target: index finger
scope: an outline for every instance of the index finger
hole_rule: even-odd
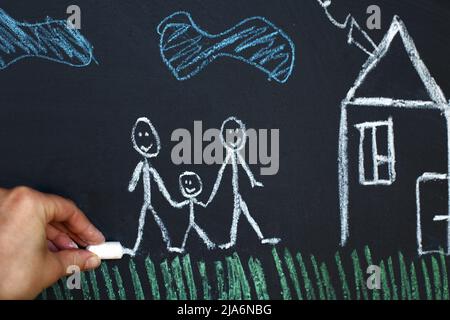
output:
[[[55,222],[63,223],[68,229],[70,231],[88,244],[97,244],[105,242],[105,239],[102,233],[93,225],[82,211],[71,201],[56,195],[46,194],[42,194],[42,199],[41,203],[43,207],[45,215],[46,223]]]

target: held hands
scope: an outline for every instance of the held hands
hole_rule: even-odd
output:
[[[70,201],[55,195],[44,194],[25,187],[21,187],[8,190],[0,188],[0,299],[30,299],[35,297],[45,288],[51,285],[68,272],[67,268],[73,265],[78,266],[81,271],[95,268],[100,265],[100,259],[94,254],[86,250],[78,249],[78,245],[83,246],[103,243],[106,239],[92,224],[82,212]]]

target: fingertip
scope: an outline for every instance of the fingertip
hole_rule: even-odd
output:
[[[86,260],[84,266],[84,270],[91,270],[95,269],[99,267],[101,263],[101,259],[96,255],[94,254]]]
[[[79,247],[69,236],[63,233],[60,233],[53,241],[53,242],[59,250],[63,250],[78,249]]]
[[[104,236],[95,226],[91,224],[86,232],[84,233],[83,238],[82,240],[89,244],[93,245],[100,244],[104,243],[106,240]]]

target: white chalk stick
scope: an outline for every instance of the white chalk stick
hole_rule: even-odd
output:
[[[120,259],[122,258],[124,253],[124,249],[120,243],[121,242],[105,242],[105,243],[98,245],[91,245],[86,248],[87,250],[92,252],[96,254],[99,258],[103,260],[116,259]]]

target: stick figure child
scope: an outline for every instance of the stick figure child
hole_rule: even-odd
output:
[[[178,208],[182,208],[189,204],[189,224],[185,233],[182,244],[180,248],[172,248],[172,251],[176,251],[180,253],[184,253],[185,246],[190,232],[193,228],[205,244],[208,249],[212,249],[216,246],[209,238],[206,233],[195,221],[195,216],[194,207],[196,204],[206,208],[206,204],[200,201],[198,201],[196,197],[202,192],[203,187],[202,182],[199,176],[195,173],[186,171],[179,176],[179,184],[180,190],[182,194],[187,200],[175,204],[174,206]]]

